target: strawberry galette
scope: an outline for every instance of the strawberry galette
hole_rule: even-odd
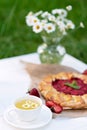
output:
[[[42,96],[47,100],[49,100],[53,101],[58,104],[62,106],[64,110],[65,109],[80,109],[87,108],[87,75],[77,73],[67,72],[62,72],[54,75],[50,75],[44,78],[40,83],[39,87],[39,91],[40,91]]]

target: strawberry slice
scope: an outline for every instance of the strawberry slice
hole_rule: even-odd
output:
[[[27,92],[31,95],[35,95],[34,96],[40,97],[40,95],[37,89],[35,88],[34,88],[29,91]]]
[[[59,104],[55,104],[51,109],[51,111],[58,114],[62,112],[63,110],[63,109]]]
[[[63,110],[62,106],[61,106],[53,101],[49,100],[45,102],[46,106],[50,108],[52,112],[57,113],[57,114],[62,112]]]
[[[85,70],[84,71],[82,74],[87,75],[87,69]]]
[[[47,100],[45,103],[47,107],[51,108],[54,104],[54,102],[50,100]]]

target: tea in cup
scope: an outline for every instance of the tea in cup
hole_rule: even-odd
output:
[[[15,101],[13,105],[14,105],[13,109],[14,109],[20,120],[25,121],[31,121],[35,120],[38,116],[39,112],[40,113],[42,105],[42,100],[38,97],[29,95],[24,97],[19,98]]]

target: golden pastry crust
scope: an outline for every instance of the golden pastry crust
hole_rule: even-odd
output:
[[[77,78],[81,78],[79,79],[83,80],[83,82],[87,84],[87,76],[82,74],[69,72],[62,72],[54,75],[50,75],[46,77],[40,82],[39,87],[38,87],[41,94],[46,100],[51,100],[59,104],[64,108],[62,109],[80,109],[87,108],[87,94],[80,95],[76,95],[66,94],[67,93],[57,91],[52,85],[52,81],[55,81],[55,79],[71,79],[72,77]]]

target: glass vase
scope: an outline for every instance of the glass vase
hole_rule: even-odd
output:
[[[60,37],[50,37],[42,36],[43,41],[42,45],[39,46],[37,50],[37,52],[38,52],[41,63],[52,64],[56,63],[59,64],[60,64],[66,52],[65,48],[64,47],[60,45],[60,42],[62,38]]]

